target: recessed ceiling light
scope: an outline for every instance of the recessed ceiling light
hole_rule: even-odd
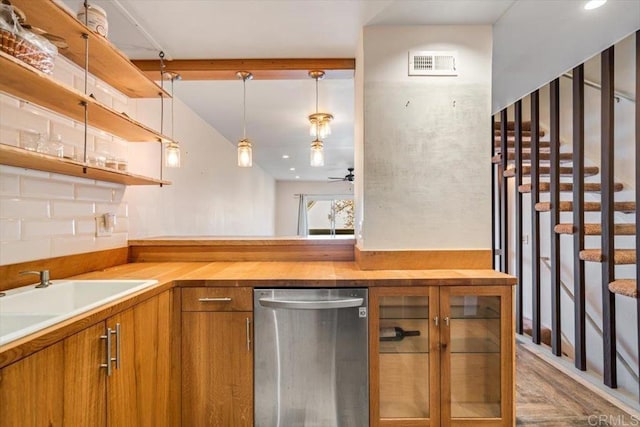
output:
[[[295,179],[300,179],[300,177],[301,176],[297,175],[296,174]]]
[[[605,4],[607,0],[589,0],[584,6],[585,11],[586,10],[592,10],[600,7]]]
[[[289,159],[290,157],[289,155],[285,154],[281,156],[283,157],[281,158],[285,159]]]
[[[296,168],[292,167],[291,166],[290,171],[295,171],[295,169]]]

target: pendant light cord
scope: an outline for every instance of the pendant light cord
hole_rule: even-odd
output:
[[[247,140],[246,139],[246,80],[247,76],[243,76],[243,139]]]
[[[173,142],[175,142],[174,120],[174,100],[175,96],[174,91],[174,83],[175,77],[172,76],[171,81],[171,93],[172,97],[171,102],[171,118],[172,138]]]

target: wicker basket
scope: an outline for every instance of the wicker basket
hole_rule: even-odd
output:
[[[4,29],[0,29],[1,46],[1,50],[7,54],[16,58],[26,63],[47,74],[52,74],[54,63],[54,56],[37,47],[22,37]]]

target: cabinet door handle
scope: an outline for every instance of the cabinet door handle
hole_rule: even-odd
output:
[[[218,297],[212,298],[207,297],[203,298],[199,298],[198,301],[203,302],[231,302],[232,300],[232,298],[228,297]]]
[[[111,361],[112,361],[111,354],[111,345],[112,339],[111,341],[112,330],[111,328],[107,328],[106,334],[99,337],[106,341],[106,362],[100,365],[101,368],[106,368],[107,372],[107,376],[111,376],[112,372]]]
[[[435,316],[433,320],[434,320],[435,326],[438,326],[439,324],[439,317],[437,316]]]
[[[246,339],[247,351],[249,352],[251,351],[251,347],[250,328],[250,320],[247,316],[246,321]]]
[[[448,316],[444,318],[444,319],[446,326],[449,326],[449,318]]]
[[[121,355],[121,324],[117,323],[114,330],[111,331],[111,334],[114,334],[116,338],[116,354],[115,358],[110,358],[111,362],[115,362],[115,365],[116,369],[120,369]]]

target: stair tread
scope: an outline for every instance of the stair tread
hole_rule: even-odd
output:
[[[599,174],[599,168],[596,166],[589,166],[584,168],[584,176],[593,176]],[[560,175],[569,176],[573,175],[573,167],[569,166],[560,166],[559,171]],[[550,175],[550,166],[539,166],[539,175]],[[504,177],[514,177],[516,173],[515,168],[504,170]],[[531,166],[527,165],[523,165],[522,170],[522,175],[531,175]]]
[[[539,141],[538,146],[540,148],[549,148],[550,146],[550,141]],[[522,141],[522,148],[529,148],[531,147],[531,143],[530,139],[527,139]],[[508,140],[507,143],[507,148],[514,148],[515,146],[515,141],[513,140]],[[499,148],[501,147],[501,143],[500,139],[496,139],[494,143],[495,147]]]
[[[522,129],[522,135],[524,136],[528,136],[532,135],[530,130],[526,130]],[[507,129],[507,136],[515,136],[515,130],[509,129]],[[495,131],[494,129],[494,135],[497,136],[501,136],[501,131],[500,129],[496,129]],[[544,134],[546,134],[544,130],[540,129],[539,132],[539,136],[541,137],[546,135]]]
[[[545,162],[550,161],[550,152],[540,152],[539,155],[539,160]],[[567,162],[572,160],[572,153],[560,153],[560,161],[564,161]],[[531,161],[531,152],[523,152],[521,157],[523,161]],[[501,159],[501,154],[499,153],[492,157],[492,163],[500,163]],[[507,152],[507,159],[511,161],[515,160],[515,152]]]
[[[585,192],[601,192],[601,183],[585,183],[584,186]],[[569,192],[573,191],[573,183],[560,183],[560,191],[565,192]],[[550,184],[547,182],[539,182],[539,192],[550,192]],[[519,185],[519,192],[524,193],[531,193],[531,183]],[[623,188],[623,183],[614,183],[614,191],[617,192],[621,191]]]
[[[635,212],[636,203],[627,201],[625,202],[614,202],[614,210],[627,213]],[[584,202],[584,210],[588,212],[597,212],[601,210],[601,202]],[[535,204],[535,210],[539,212],[549,212],[551,209],[551,202],[540,202]],[[562,212],[568,212],[573,210],[573,202],[569,201],[561,201],[559,205],[559,210]]]
[[[635,235],[636,231],[636,227],[635,224],[614,224],[614,235]],[[562,223],[558,224],[554,227],[554,231],[559,234],[575,234],[576,229],[572,223]],[[601,224],[597,223],[590,223],[588,224],[584,224],[584,235],[601,235]]]
[[[522,121],[521,124],[522,130],[530,131],[531,127],[531,121]],[[507,126],[507,130],[514,130],[515,128],[515,121],[508,121],[506,122]],[[495,122],[494,125],[494,129],[497,130],[501,130],[501,127],[502,123],[500,122]]]
[[[636,262],[636,253],[635,249],[621,249],[614,251],[614,264],[618,265],[635,264]],[[579,255],[581,260],[592,262],[604,262],[604,256],[601,249],[584,249],[586,250],[581,250]]]
[[[637,281],[634,279],[619,279],[610,283],[608,287],[609,287],[610,292],[626,296],[633,298],[638,298]]]

